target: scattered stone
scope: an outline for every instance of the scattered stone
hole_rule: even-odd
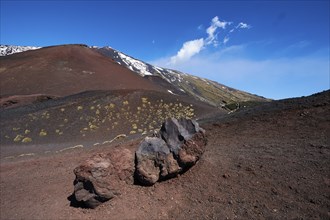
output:
[[[207,141],[205,135],[205,131],[201,128],[199,126],[197,122],[192,120],[180,118],[180,119],[171,118],[166,120],[163,124],[158,134],[153,137],[146,137],[136,152],[136,177],[139,182],[144,185],[153,185],[156,181],[167,179],[176,176],[180,173],[185,171],[196,163],[204,152]]]
[[[134,158],[132,152],[127,149],[116,149],[112,152],[107,154],[101,153],[95,155],[73,170],[76,176],[74,183],[74,196],[77,201],[87,207],[91,208],[95,208],[102,203],[111,199],[118,193],[116,186],[120,185],[120,182],[125,182],[131,184],[134,182],[133,176],[134,172]]]

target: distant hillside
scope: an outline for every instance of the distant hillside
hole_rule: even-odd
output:
[[[110,47],[89,47],[86,45],[67,45],[48,47],[33,51],[30,51],[18,54],[12,54],[28,50],[34,50],[38,47],[25,47],[1,45],[1,55],[11,55],[9,56],[0,57],[1,65],[0,71],[1,89],[1,96],[41,94],[54,95],[68,95],[84,91],[104,89],[104,90],[115,89],[148,89],[166,92],[173,95],[191,96],[198,100],[220,108],[234,109],[242,103],[252,103],[269,101],[268,99],[229,87],[219,83],[178,71],[154,66],[132,57]]]
[[[0,57],[1,66],[0,71],[1,98],[16,95],[21,95],[44,94],[58,96],[66,96],[85,91],[94,90],[134,89],[140,89],[162,91],[167,91],[159,86],[123,67],[110,59],[83,45],[64,45],[60,46],[46,47],[36,50],[32,50],[7,56]]]
[[[134,58],[114,49],[110,47],[101,47],[103,48],[93,47],[93,49],[109,57],[119,64],[135,72],[144,77],[149,78],[153,76],[158,76],[164,79],[168,82],[176,87],[179,91],[194,97],[199,100],[215,106],[222,107],[233,104],[237,104],[241,102],[259,102],[270,101],[265,98],[235,89],[231,88],[219,83],[203,78],[198,77],[178,71],[165,68],[157,67]]]

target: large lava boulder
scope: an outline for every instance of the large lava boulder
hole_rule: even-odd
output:
[[[156,137],[146,137],[136,152],[136,176],[139,182],[145,185],[151,185],[158,181],[159,179],[163,179],[169,176],[175,176],[181,169],[176,160],[175,160],[166,143],[163,139]]]
[[[136,168],[135,172],[137,180],[142,184],[147,185],[153,185],[155,182],[176,176],[176,175],[185,171],[196,163],[204,152],[207,141],[204,130],[200,127],[196,121],[182,118],[180,119],[171,118],[166,120],[163,124],[159,132],[158,137],[146,137],[144,141],[140,145],[136,153]]]
[[[74,170],[76,177],[74,181],[74,192],[73,194],[77,202],[81,203],[81,205],[91,208],[95,208],[102,203],[111,199],[118,193],[118,187],[126,183],[133,184],[134,180],[133,176],[134,174],[134,160],[133,153],[127,149],[116,149],[109,154],[100,153],[88,159]]]

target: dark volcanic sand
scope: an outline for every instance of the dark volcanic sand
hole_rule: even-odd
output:
[[[301,99],[276,102],[233,114],[227,117],[221,116],[206,120],[202,124],[208,135],[209,140],[206,151],[201,160],[187,172],[177,178],[148,187],[129,185],[118,186],[122,194],[94,210],[71,207],[68,198],[73,191],[73,170],[82,160],[99,151],[111,151],[115,145],[72,150],[46,156],[34,156],[1,161],[1,206],[0,219],[168,219],[330,219],[330,146],[328,134],[330,133],[330,109],[329,92],[318,95]],[[140,140],[133,140],[121,144],[116,147],[125,147],[134,151]]]
[[[163,121],[168,117],[182,117],[182,115],[201,118],[211,114],[220,113],[226,114],[226,110],[221,110],[185,96],[169,95],[169,93],[141,90],[113,90],[111,91],[89,91],[66,97],[49,100],[14,108],[0,108],[0,126],[1,130],[0,135],[0,159],[17,156],[21,154],[43,154],[61,150],[61,149],[78,145],[82,145],[86,147],[97,145],[112,140],[119,135],[126,135],[126,139],[138,138],[142,135],[150,134],[159,129]],[[30,142],[15,141],[16,136],[32,138]],[[48,134],[44,136],[39,136],[42,129]]]

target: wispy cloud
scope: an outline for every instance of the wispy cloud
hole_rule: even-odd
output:
[[[197,29],[199,30],[203,30],[204,28],[204,26],[202,24],[198,26]]]
[[[229,30],[227,37],[230,33],[231,34],[237,30],[238,29],[248,29],[252,28],[252,26],[246,23],[240,22],[239,24],[234,27],[230,29],[230,32]]]
[[[210,44],[217,45],[217,30],[218,28],[225,29],[227,28],[225,27],[233,23],[232,22],[222,21],[221,22],[217,16],[212,19],[211,24],[207,29],[206,32],[208,35],[208,37],[206,39],[206,44],[208,45]]]
[[[224,44],[225,44],[229,41],[229,37],[227,35],[225,38],[224,36],[223,43]]]
[[[211,21],[210,26],[206,30],[207,36],[203,38],[191,40],[184,42],[183,45],[177,53],[176,55],[172,56],[169,60],[169,64],[174,64],[188,60],[195,55],[200,53],[204,49],[210,46],[216,47],[220,44],[218,40],[219,29],[223,31],[229,26],[233,25],[233,22],[227,21],[221,21],[216,15]],[[222,40],[221,39],[221,44],[225,45],[229,40],[229,34],[233,32],[233,30],[240,28],[245,29],[249,29],[251,26],[245,23],[241,22],[227,33],[223,32],[224,36]],[[198,29],[200,30],[203,26],[199,24]]]
[[[283,45],[279,48],[274,46],[277,40],[271,39],[255,42],[245,42],[245,44],[235,45],[228,45],[237,32],[247,30],[252,28],[252,26],[244,22],[235,23],[221,20],[216,16],[211,20],[210,24],[205,30],[205,36],[201,38],[190,40],[184,43],[178,52],[173,57],[165,57],[149,62],[155,65],[169,68],[211,79],[229,86],[249,92],[271,98],[277,99],[307,95],[324,90],[329,89],[330,70],[329,47],[312,52],[310,46],[311,42],[305,40],[301,40],[288,45]],[[259,49],[261,56],[256,53]],[[216,50],[207,50],[218,47]]]
[[[185,61],[189,59],[196,54],[197,54],[203,49],[204,43],[204,39],[202,38],[194,40],[185,42],[182,47],[177,53],[177,54],[170,59],[171,63],[174,64],[181,61]]]
[[[241,29],[250,29],[251,27],[252,26],[245,23],[241,22],[236,26],[236,29],[240,28]]]

